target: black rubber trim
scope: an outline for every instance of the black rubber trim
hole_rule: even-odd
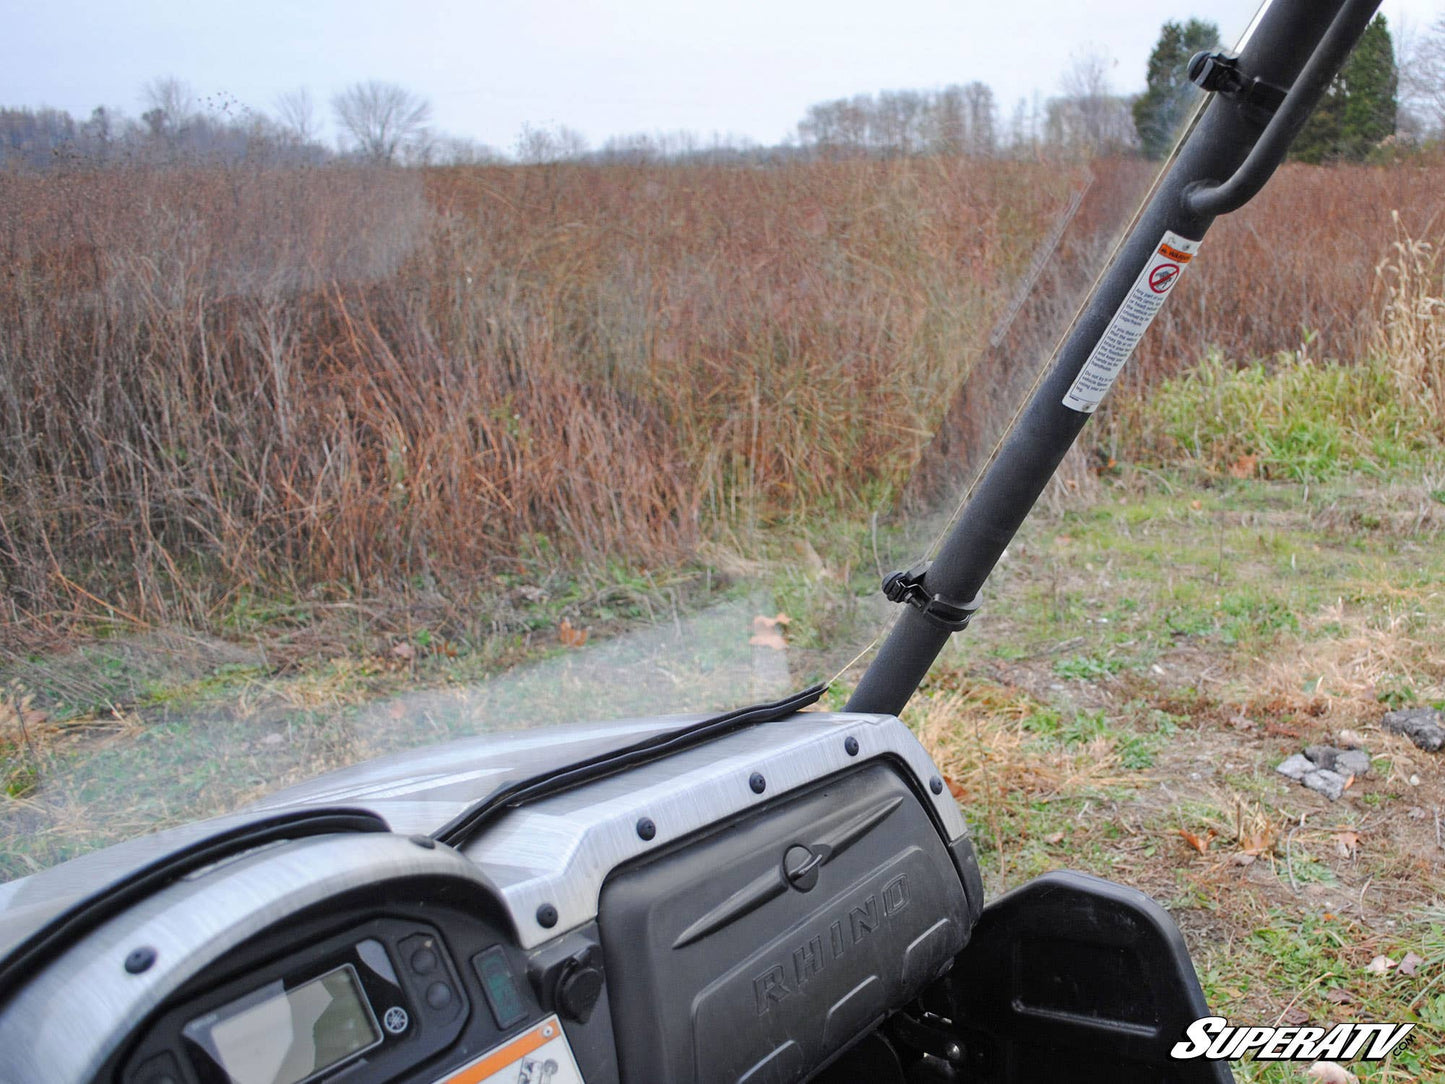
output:
[[[660,758],[745,727],[783,719],[818,701],[827,689],[827,684],[818,684],[781,700],[734,710],[673,731],[664,732],[628,746],[592,757],[561,770],[524,778],[498,790],[467,809],[434,832],[432,838],[454,847],[460,847],[470,836],[503,810],[597,780]]]
[[[66,909],[13,949],[0,963],[0,1004],[4,1003],[28,976],[33,976],[51,958],[112,917],[178,879],[221,860],[272,842],[329,834],[390,831],[387,821],[369,810],[335,807],[284,813],[251,821],[200,839],[130,873]]]

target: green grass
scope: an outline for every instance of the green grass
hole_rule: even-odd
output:
[[[1445,806],[1445,764],[1375,729],[1383,710],[1445,700],[1445,651],[1436,632],[1445,624],[1445,547],[1441,546],[1439,421],[1396,395],[1387,366],[1342,367],[1284,358],[1238,371],[1216,359],[1196,376],[1172,382],[1149,403],[1150,421],[1113,450],[1123,465],[1100,479],[1091,498],[1027,522],[1015,546],[1023,559],[1003,565],[964,644],[949,646],[937,687],[965,690],[950,714],[929,715],[923,732],[961,793],[977,835],[989,893],[997,894],[1049,869],[1075,868],[1136,885],[1166,904],[1184,929],[1211,1008],[1236,1023],[1413,1021],[1415,1039],[1385,1063],[1349,1066],[1367,1084],[1445,1079],[1445,924],[1431,810]],[[1281,778],[1273,765],[1310,742],[1331,741],[1344,726],[1362,730],[1375,757],[1371,773],[1333,804]],[[1240,1081],[1300,1082],[1302,1068],[1245,1061],[1233,1067]],[[1425,958],[1414,976],[1365,971],[1376,954],[1401,960],[1408,951]],[[1341,855],[1335,834],[1358,832],[1358,853]]]
[[[1187,374],[1166,383],[1150,396],[1141,444],[1163,459],[1189,458],[1217,472],[1318,483],[1355,470],[1378,476],[1416,464],[1422,455],[1438,450],[1439,420],[1425,417],[1419,405],[1401,395],[1391,365],[1375,361],[1349,365],[1283,353],[1273,360],[1240,367],[1215,354]]]
[[[1440,1067],[1440,1036],[1445,1033],[1445,992],[1423,985],[1418,979],[1393,972],[1372,975],[1363,967],[1375,953],[1399,960],[1411,951],[1424,958],[1416,973],[1438,975],[1445,960],[1445,929],[1438,917],[1420,926],[1418,938],[1376,941],[1368,930],[1343,917],[1300,916],[1278,907],[1265,913],[1257,927],[1201,969],[1201,979],[1210,1008],[1225,1016],[1239,1015],[1251,995],[1277,1001],[1280,989],[1293,992],[1285,1007],[1309,1014],[1312,1019],[1408,1022],[1417,1025],[1408,1042],[1381,1063],[1358,1062],[1349,1067],[1365,1082],[1433,1080]],[[1240,1081],[1298,1081],[1298,1069],[1249,1060],[1233,1066]]]

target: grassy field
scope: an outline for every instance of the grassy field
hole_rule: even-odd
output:
[[[902,556],[897,508],[957,484],[957,465],[987,450],[1009,388],[1088,282],[1077,275],[1127,210],[1113,193],[1148,179],[1145,165],[924,161],[803,163],[776,170],[574,166],[286,177],[285,230],[270,233],[276,177],[173,176],[139,203],[94,177],[0,179],[0,403],[10,437],[0,448],[0,880],[24,874],[117,838],[206,815],[379,750],[471,732],[481,719],[561,720],[655,710],[658,703],[753,699],[839,666],[834,649],[876,626],[877,567]],[[1287,168],[1249,212],[1221,221],[1132,368],[989,583],[979,621],[953,643],[906,716],[941,762],[979,837],[991,896],[1051,868],[1085,869],[1141,888],[1166,905],[1185,931],[1213,1009],[1243,1023],[1416,1020],[1414,1042],[1386,1065],[1354,1067],[1364,1081],[1440,1080],[1445,1069],[1445,761],[1379,729],[1387,708],[1444,704],[1445,305],[1436,250],[1445,168]],[[1350,730],[1375,759],[1334,804],[1274,773],[1283,757]],[[782,656],[747,644],[750,618],[788,612]],[[1077,232],[1041,251],[1051,218],[1072,205]],[[1292,1081],[1297,1071],[1244,1064],[1243,1080]]]
[[[1255,369],[1212,367],[1159,388],[1151,410],[1115,411],[1112,437],[1125,457],[1062,486],[1029,522],[990,584],[979,620],[952,644],[905,716],[937,758],[977,834],[990,897],[1050,869],[1077,868],[1140,888],[1165,905],[1184,931],[1212,1008],[1236,1022],[1318,1024],[1350,1020],[1408,1020],[1419,1024],[1412,1042],[1385,1064],[1353,1066],[1362,1081],[1430,1080],[1445,1072],[1445,753],[1428,754],[1378,726],[1391,707],[1445,704],[1445,547],[1445,450],[1423,404],[1361,409],[1395,370],[1376,362],[1330,377],[1315,362],[1292,355]],[[0,870],[12,876],[153,824],[214,811],[376,749],[463,734],[476,718],[578,718],[627,713],[650,661],[705,654],[713,680],[741,688],[753,666],[741,635],[758,600],[735,595],[705,635],[672,624],[693,619],[686,601],[641,623],[663,628],[654,640],[615,635],[619,651],[586,662],[559,644],[541,664],[535,646],[505,658],[454,657],[411,639],[413,650],[322,661],[281,676],[221,641],[115,642],[80,671],[110,670],[121,712],[88,711],[37,727],[37,749],[10,757]],[[1309,744],[1332,741],[1353,730],[1374,760],[1335,803],[1277,775],[1274,765]],[[783,560],[764,575],[794,615],[791,656],[862,582],[815,579],[809,596]],[[78,778],[67,805],[38,827],[27,771]],[[1298,1069],[1242,1064],[1241,1080],[1303,1081]],[[610,600],[618,615],[657,594],[656,584]],[[1328,459],[1291,431],[1332,432]],[[1401,963],[1414,954],[1413,974],[1369,969],[1378,956]],[[495,675],[505,663],[525,660],[525,682]],[[1258,418],[1243,449],[1235,409]],[[1170,435],[1170,415],[1190,425],[1191,444]],[[846,678],[829,695],[833,707],[847,698]]]
[[[569,165],[412,170],[220,168],[0,174],[0,629],[0,652],[47,650],[74,635],[176,623],[226,637],[307,623],[326,644],[336,610],[365,606],[392,630],[414,620],[410,608],[450,606],[449,640],[482,642],[495,595],[565,566],[605,589],[611,579],[699,563],[707,544],[892,508],[921,461],[925,478],[988,445],[1017,381],[1046,353],[1152,173],[1142,160],[1071,162],[932,157],[799,162],[769,167]],[[1395,167],[1287,168],[1248,211],[1221,221],[1126,378],[1147,383],[1217,348],[1230,358],[1262,357],[1307,341],[1320,356],[1355,357],[1371,334],[1381,286],[1375,268],[1400,236],[1428,237],[1445,205],[1445,167],[1420,159]],[[1051,228],[1067,213],[1070,228],[1051,245]]]
[[[1141,888],[1167,907],[1184,930],[1212,1008],[1234,1022],[1305,1024],[1360,1020],[1415,1021],[1414,1041],[1384,1064],[1352,1066],[1362,1081],[1440,1080],[1445,1072],[1445,753],[1427,753],[1378,726],[1385,710],[1445,703],[1445,549],[1445,460],[1428,399],[1399,400],[1394,366],[1376,362],[1341,371],[1294,356],[1241,372],[1216,364],[1161,388],[1150,406],[1115,412],[1121,458],[1061,510],[1031,520],[994,578],[980,620],[954,644],[906,715],[941,762],[979,835],[991,895],[1053,868],[1081,869]],[[1276,764],[1310,744],[1333,742],[1352,730],[1373,757],[1372,768],[1333,803],[1274,772]],[[1241,1080],[1302,1080],[1299,1069],[1244,1063]],[[1418,957],[1410,975],[1392,964]]]

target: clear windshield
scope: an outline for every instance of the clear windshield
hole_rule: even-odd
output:
[[[791,127],[770,137],[625,136],[592,118],[588,134],[536,114],[503,152],[439,126],[458,106],[394,84],[358,81],[299,95],[306,65],[275,73],[271,100],[242,104],[172,78],[146,85],[141,110],[42,109],[63,87],[4,84],[0,108],[0,636],[0,879],[13,879],[118,839],[236,809],[287,784],[388,752],[490,731],[612,717],[723,710],[832,680],[836,707],[892,615],[878,583],[925,554],[1036,377],[1198,100],[1177,78],[1148,79],[1153,16],[1105,46],[1048,39],[1036,11],[968,35],[941,9],[884,44],[932,74],[941,35],[957,38],[957,75],[880,92],[839,78],[835,97],[799,98],[786,64],[745,80],[769,109],[798,98]],[[835,38],[790,15],[773,28],[800,57]],[[998,88],[968,75],[964,39],[1003,55]],[[744,31],[670,26],[698,51]],[[1214,16],[1233,41],[1252,12],[1232,2]],[[577,116],[595,118],[596,87],[577,89]],[[533,89],[513,82],[504,100],[523,110]],[[1166,59],[1176,67],[1198,43],[1183,36]],[[1060,64],[1038,62],[1046,38]]]

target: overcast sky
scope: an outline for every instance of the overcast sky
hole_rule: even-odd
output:
[[[226,98],[270,112],[279,93],[307,86],[328,120],[330,96],[351,82],[375,78],[404,84],[433,103],[435,127],[510,151],[523,124],[570,126],[597,146],[610,135],[685,129],[704,136],[733,134],[771,145],[788,135],[811,103],[880,89],[929,88],[979,79],[993,87],[1004,125],[1019,97],[1053,94],[1072,52],[1094,46],[1113,56],[1115,89],[1123,94],[1142,90],[1146,58],[1164,20],[1198,16],[1216,21],[1230,42],[1244,29],[1257,4],[1252,0],[931,0],[886,4],[873,0],[546,0],[433,0],[425,4],[375,0],[252,0],[246,3],[198,3],[193,0],[0,0],[0,106],[53,106],[83,117],[101,103],[139,115],[142,85],[159,76],[176,76],[203,97]],[[1424,29],[1445,10],[1440,0],[1386,0],[1382,9],[1393,24]]]

